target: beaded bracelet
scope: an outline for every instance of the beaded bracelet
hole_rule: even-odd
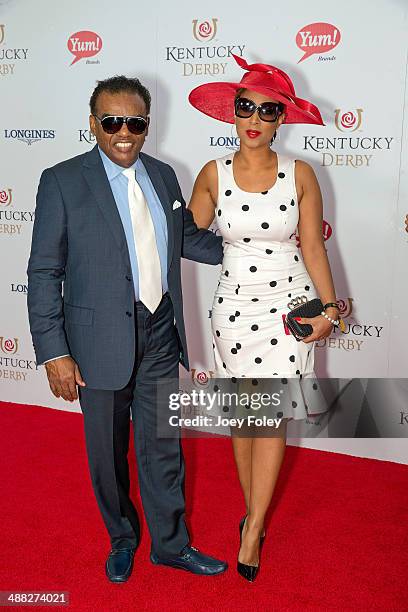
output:
[[[338,310],[340,310],[338,304],[334,302],[329,302],[324,305],[323,308],[325,310],[330,307],[333,307],[337,309]]]
[[[322,317],[323,316],[330,321],[333,325],[338,326],[339,324],[339,320],[335,320],[330,317],[326,314],[324,310],[321,313]]]

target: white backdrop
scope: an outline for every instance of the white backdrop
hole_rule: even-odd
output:
[[[407,63],[407,6],[403,1],[377,0],[374,15],[371,3],[345,1],[334,6],[320,0],[309,3],[294,0],[262,10],[241,0],[231,3],[168,2],[153,0],[143,8],[130,0],[122,0],[116,16],[111,3],[93,0],[56,3],[51,0],[0,0],[0,80],[2,111],[0,121],[0,253],[1,259],[0,400],[43,405],[66,410],[79,410],[79,406],[56,400],[49,391],[43,369],[36,367],[26,313],[26,271],[39,173],[45,168],[94,146],[88,128],[88,100],[97,80],[119,73],[139,77],[151,90],[153,101],[151,128],[144,150],[174,165],[187,201],[197,172],[207,160],[222,156],[237,144],[233,127],[203,116],[190,106],[186,98],[193,87],[209,80],[240,80],[242,73],[230,54],[243,55],[250,63],[259,61],[275,64],[291,74],[298,95],[317,103],[326,126],[282,126],[276,145],[277,151],[309,161],[315,169],[323,194],[326,243],[338,297],[347,327],[347,334],[336,333],[316,347],[317,375],[339,377],[405,377],[408,360],[405,314],[408,295],[406,272],[408,241],[403,222],[408,206],[408,142],[404,115]],[[219,270],[183,261],[185,311],[192,371],[208,374],[212,368],[209,314]],[[399,439],[289,440],[305,446],[408,462],[408,452],[402,432]]]

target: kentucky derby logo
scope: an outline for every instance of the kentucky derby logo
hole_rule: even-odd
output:
[[[29,48],[15,48],[3,46],[0,49],[0,77],[5,76],[11,76],[15,74],[15,68],[18,61],[27,61]],[[0,23],[0,46],[5,40],[5,25]],[[0,0],[0,4],[3,2]]]
[[[165,47],[165,60],[178,63],[180,66],[180,71],[182,76],[186,77],[208,75],[213,76],[221,76],[225,74],[233,55],[238,55],[242,57],[245,48],[245,44],[230,43],[218,40],[216,36],[218,32],[218,17],[206,20],[200,20],[196,19],[192,20],[192,30],[193,38],[198,42],[197,46],[190,46],[182,47],[172,44]],[[169,37],[172,36],[171,30],[169,30]]]
[[[84,142],[88,144],[92,144],[95,142],[95,138],[94,134],[89,130],[91,129],[79,129],[78,131],[79,139],[78,137],[79,142]]]
[[[212,371],[204,372],[206,371],[200,371],[196,369],[192,369],[191,372],[191,377],[193,382],[196,387],[207,387],[209,383],[209,381],[213,376],[214,372]]]
[[[8,338],[0,337],[0,349],[3,353],[10,354],[14,354],[17,352],[18,346],[18,338],[12,338],[14,339]]]
[[[67,47],[69,51],[75,57],[71,63],[71,66],[84,58],[92,57],[99,53],[102,48],[102,40],[100,36],[91,31],[80,31],[73,34],[68,38]],[[94,61],[87,60],[86,64],[95,63],[99,63],[98,59]]]
[[[8,188],[10,189],[0,191],[0,205],[7,206],[11,205],[12,199],[12,189]]]
[[[320,23],[313,23],[305,26],[298,31],[296,37],[296,44],[303,53],[303,55],[298,62],[298,64],[314,54],[319,54],[318,60],[321,61],[327,59],[335,59],[334,56],[327,58],[322,57],[321,54],[326,53],[334,49],[339,44],[341,37],[338,28],[328,23],[318,22]]]
[[[363,109],[357,108],[355,113],[349,111],[342,113],[340,109],[335,109],[335,124],[338,129],[343,132],[348,131],[350,132],[355,131],[361,126]]]
[[[343,319],[350,316],[352,313],[352,306],[353,298],[348,298],[344,299],[338,299],[337,302],[336,302],[339,308],[339,313],[340,315]]]
[[[208,42],[214,39],[217,31],[217,18],[212,18],[212,24],[208,21],[204,21],[200,22],[196,19],[192,20],[193,28],[193,35],[195,39],[201,42]]]
[[[361,321],[357,321],[352,315],[353,309],[353,298],[338,299],[336,302],[339,308],[339,315],[343,322],[343,326],[334,327],[330,336],[321,340],[316,342],[316,347],[320,348],[335,349],[347,352],[354,351],[360,352],[364,350],[372,350],[373,342],[380,339],[384,329],[383,325],[372,323],[365,323]]]

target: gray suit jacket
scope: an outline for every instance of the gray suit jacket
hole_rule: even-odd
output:
[[[135,358],[134,307],[134,292],[131,267],[124,230],[98,150],[96,145],[91,151],[60,163],[42,173],[38,190],[30,258],[28,265],[28,309],[31,334],[38,364],[69,352],[75,360],[88,387],[113,390],[123,388],[130,378]],[[173,305],[180,346],[180,361],[187,370],[189,366],[183,316],[180,264],[180,257],[210,264],[219,264],[222,260],[222,239],[209,231],[197,229],[190,211],[186,208],[174,170],[168,165],[141,152],[140,157],[145,166],[166,214],[168,230],[168,288]],[[180,201],[183,206],[173,209],[174,200]]]

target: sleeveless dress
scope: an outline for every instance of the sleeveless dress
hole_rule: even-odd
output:
[[[242,191],[235,182],[233,170],[234,152],[216,160],[218,175],[218,194],[216,210],[216,221],[224,242],[224,257],[218,285],[212,305],[211,321],[216,377],[234,379],[251,377],[259,387],[260,379],[279,377],[279,387],[291,382],[291,388],[286,395],[285,405],[276,410],[274,414],[288,418],[302,419],[311,414],[318,414],[327,410],[314,373],[314,343],[298,342],[285,327],[284,320],[289,310],[288,303],[293,298],[304,295],[310,300],[318,296],[303,261],[301,253],[296,244],[296,231],[299,215],[295,178],[295,160],[277,153],[278,170],[275,184],[267,191],[256,193]],[[313,378],[313,384],[301,385],[304,378]]]

